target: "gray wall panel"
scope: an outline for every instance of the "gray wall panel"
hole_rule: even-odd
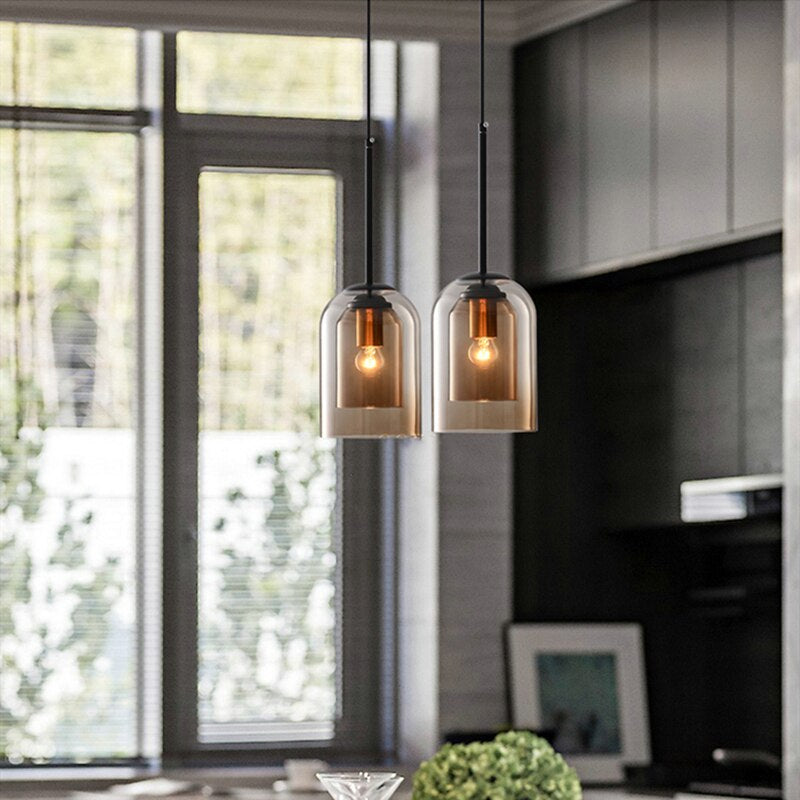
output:
[[[438,682],[439,732],[474,729],[477,718],[487,730],[506,724],[502,624],[511,617],[512,463],[511,435],[490,436],[450,434],[436,437],[439,454]],[[440,49],[440,219],[439,268],[442,285],[477,266],[478,222],[478,49],[470,44],[445,44]],[[511,85],[512,65],[509,48],[491,44],[486,51],[487,119],[489,123],[488,146],[489,265],[491,270],[513,274]],[[470,606],[464,606],[465,589],[473,590]],[[465,635],[465,619],[469,619],[469,636]]]
[[[747,473],[782,472],[782,444],[781,407],[782,381],[782,273],[780,256],[774,255],[747,262],[740,267],[742,271],[741,282],[742,357],[744,368],[743,396],[744,410],[742,469]]]
[[[783,16],[781,0],[736,0],[733,4],[733,220],[734,229],[779,220],[782,216],[782,26]]]
[[[637,3],[610,14],[598,17],[586,24],[586,255],[588,263],[621,255],[647,251],[650,246],[650,8],[648,3]]]
[[[727,228],[727,4],[721,0],[662,0],[657,7],[657,244],[664,245],[724,232]]]
[[[511,436],[431,435],[429,419],[421,442],[398,442],[399,494],[398,689],[400,756],[406,764],[432,756],[444,730],[475,729],[478,718],[486,728],[499,728],[506,723],[502,624],[511,617],[512,465]],[[445,44],[431,52],[432,44],[403,45],[403,129],[401,248],[402,288],[414,299],[423,318],[423,369],[429,354],[429,311],[440,286],[476,268],[478,244],[478,194],[479,52],[474,42]],[[513,272],[511,52],[506,46],[489,44],[486,51],[486,109],[488,122],[489,268],[509,274]],[[438,95],[428,97],[430,80],[438,84]]]

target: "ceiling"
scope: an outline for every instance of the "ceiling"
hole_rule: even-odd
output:
[[[33,21],[114,24],[139,27],[216,29],[321,35],[362,35],[364,24],[364,0],[179,0],[22,0],[0,0],[0,18]],[[373,0],[373,31],[375,38],[387,38],[450,41],[474,40],[478,28],[478,0]],[[526,40],[627,3],[632,0],[486,0],[486,34],[488,40],[510,44]]]

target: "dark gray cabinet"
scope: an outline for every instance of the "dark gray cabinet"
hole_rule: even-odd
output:
[[[518,88],[527,96],[529,126],[521,131],[522,139],[518,152],[516,197],[518,225],[526,234],[519,238],[521,256],[535,271],[548,274],[568,270],[583,262],[579,232],[581,225],[581,78],[580,74],[582,30],[578,27],[572,27],[538,41],[522,55],[522,72],[537,75],[535,83]]]
[[[585,83],[586,87],[585,118],[586,165],[585,172],[586,261],[593,263],[629,253],[646,251],[650,247],[651,189],[650,73],[651,54],[650,32],[650,7],[645,3],[637,3],[621,9],[618,13],[603,15],[588,22],[586,29]]]
[[[782,417],[781,413],[783,357],[782,277],[780,256],[774,255],[749,261],[740,275],[740,303],[741,315],[739,333],[741,343],[742,385],[741,409],[745,422],[740,443],[743,463],[739,466],[746,473],[753,474],[782,472]]]
[[[732,4],[732,141],[733,145],[732,206],[732,226],[736,229],[777,221],[782,218],[782,80],[783,58],[782,35],[782,13],[779,0],[735,0]]]
[[[727,13],[725,0],[662,0],[658,3],[656,22],[657,57],[655,104],[655,114],[657,122],[656,189],[656,246],[662,246],[722,233],[727,230]]]
[[[516,274],[528,283],[551,282],[612,270],[662,257],[779,230],[781,222],[782,82],[782,0],[642,0],[518,47],[516,58]]]
[[[540,341],[554,344],[540,349],[540,430],[534,437],[515,437],[514,566],[515,618],[543,621],[636,619],[643,625],[647,642],[648,688],[654,761],[688,763],[705,759],[718,742],[734,735],[739,746],[780,748],[780,622],[781,522],[776,518],[705,526],[680,525],[680,481],[771,470],[780,465],[781,262],[777,255],[690,274],[611,287],[578,285],[538,295]],[[732,597],[703,588],[742,586]]]
[[[739,441],[741,424],[738,391],[740,379],[740,336],[739,325],[740,294],[739,265],[682,276],[668,282],[672,315],[669,394],[672,406],[671,435],[673,477],[670,485],[673,514],[676,522],[680,481],[741,474]]]

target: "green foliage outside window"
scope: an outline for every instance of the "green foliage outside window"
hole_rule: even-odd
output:
[[[75,108],[132,108],[136,106],[136,32],[129,28],[120,28],[14,23],[0,21],[0,104],[36,105]]]
[[[364,109],[362,84],[364,45],[360,39],[219,33],[184,31],[177,36],[178,75],[177,106],[179,111],[197,113],[254,114],[282,117],[361,119]]]

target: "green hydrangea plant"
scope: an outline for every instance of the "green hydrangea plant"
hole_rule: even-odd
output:
[[[464,744],[446,744],[429,760],[422,763],[413,778],[412,800],[582,800],[581,786],[576,773],[546,740],[528,731],[509,731],[497,735],[493,741]]]

